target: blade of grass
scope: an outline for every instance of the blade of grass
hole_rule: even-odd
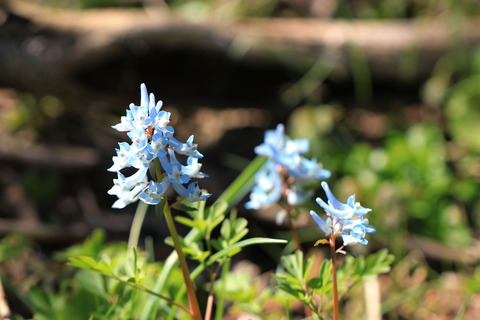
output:
[[[264,165],[267,162],[268,158],[264,157],[256,157],[241,173],[230,185],[220,196],[216,201],[224,201],[228,203],[228,207],[230,208],[238,204],[243,197],[246,196],[254,184],[254,177],[256,174]]]

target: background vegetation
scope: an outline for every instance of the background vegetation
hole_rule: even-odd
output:
[[[96,283],[82,272],[76,274],[72,285],[73,270],[64,266],[68,250],[82,250],[99,254],[104,242],[125,241],[134,208],[115,213],[110,207],[114,200],[106,194],[113,177],[107,172],[118,137],[108,126],[116,123],[130,101],[138,101],[137,87],[143,80],[176,114],[178,133],[186,136],[194,131],[204,157],[204,171],[212,177],[203,184],[216,197],[253,157],[253,147],[261,143],[264,130],[283,122],[292,138],[309,138],[312,148],[311,154],[335,174],[333,190],[342,199],[355,192],[363,205],[374,210],[368,219],[378,230],[367,248],[353,248],[353,254],[361,255],[387,248],[396,256],[391,273],[380,278],[384,319],[477,319],[480,315],[480,251],[479,242],[480,208],[480,52],[477,47],[460,44],[447,48],[426,77],[380,79],[360,55],[351,55],[351,72],[341,79],[330,75],[328,62],[319,60],[309,64],[297,57],[281,56],[274,62],[250,64],[239,59],[218,58],[218,53],[197,53],[186,50],[169,50],[133,59],[122,51],[112,55],[116,60],[80,70],[73,76],[84,90],[81,95],[71,95],[68,89],[29,87],[27,81],[0,80],[0,211],[1,227],[0,261],[2,280],[12,312],[28,317],[34,308],[43,308],[45,319],[52,319],[48,313],[63,306],[66,312],[77,313],[65,307]],[[462,23],[480,17],[480,3],[472,0],[454,1],[402,0],[370,1],[279,1],[267,0],[245,1],[150,1],[108,0],[50,1],[40,2],[47,10],[94,10],[111,7],[139,10],[160,7],[170,15],[198,23],[212,22],[227,25],[248,18],[322,19],[326,21],[387,21],[399,19],[408,23],[430,20]],[[151,268],[169,252],[164,243],[166,228],[152,213],[145,224],[142,236],[146,250],[151,253]],[[275,212],[248,212],[239,205],[239,214],[250,221],[250,236],[286,237],[286,227],[275,223]],[[245,249],[235,263],[248,263],[260,275],[274,268],[280,249]],[[26,22],[11,12],[8,3],[1,9],[8,17],[0,27],[0,34],[22,38],[21,30],[32,32],[36,22]],[[311,221],[299,219],[305,248],[311,248],[321,235]],[[361,314],[355,294],[343,307],[352,314]],[[237,294],[238,303],[248,300],[243,295],[259,295],[253,285]],[[78,284],[84,287],[68,299],[61,293]],[[4,46],[0,59],[10,60],[12,52]],[[22,78],[36,70],[23,70],[19,61],[18,72]],[[15,33],[10,30],[12,22],[26,27]],[[79,244],[96,229],[101,229],[85,242]],[[256,261],[259,252],[266,258]],[[121,250],[113,244],[108,250]],[[112,285],[110,293],[120,290]]]

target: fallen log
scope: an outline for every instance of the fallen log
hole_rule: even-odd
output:
[[[426,20],[366,21],[348,21],[325,19],[242,19],[226,25],[214,22],[194,23],[157,8],[147,8],[143,10],[125,9],[106,9],[77,11],[48,9],[18,1],[10,1],[8,8],[17,15],[26,18],[38,27],[54,30],[59,34],[69,35],[70,39],[55,49],[64,53],[48,54],[48,39],[43,39],[44,44],[31,45],[37,52],[50,68],[57,68],[68,73],[90,65],[104,63],[125,48],[143,54],[157,49],[182,47],[193,51],[216,52],[251,63],[280,62],[290,68],[301,66],[306,70],[319,60],[332,67],[331,76],[340,80],[350,78],[355,64],[364,64],[374,80],[421,80],[429,76],[438,60],[453,49],[470,49],[480,42],[480,21],[465,21]]]

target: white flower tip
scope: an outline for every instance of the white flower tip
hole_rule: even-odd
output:
[[[275,221],[278,226],[282,225],[287,215],[287,214],[286,210],[282,210],[278,212],[275,218]]]

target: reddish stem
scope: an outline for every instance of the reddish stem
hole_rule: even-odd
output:
[[[332,232],[329,241],[331,249],[332,272],[333,292],[333,305],[334,309],[333,320],[338,320],[339,318],[339,308],[338,289],[337,284],[336,263],[336,255],[335,240],[336,236],[335,232]]]
[[[199,306],[194,287],[192,280],[191,280],[189,271],[185,256],[184,256],[177,231],[170,211],[170,208],[167,203],[164,208],[164,215],[174,244],[174,248],[177,253],[181,269],[186,287],[187,292],[187,296],[189,304],[189,308],[192,320],[202,320]]]

